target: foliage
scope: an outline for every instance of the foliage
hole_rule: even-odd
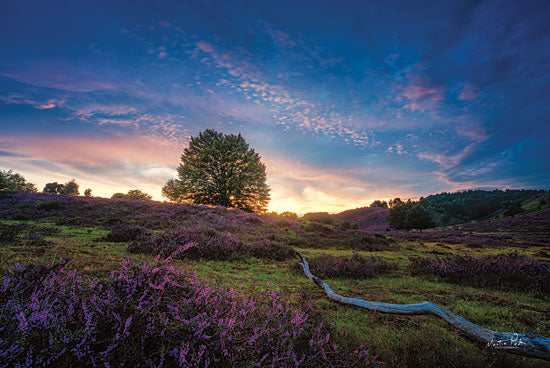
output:
[[[163,194],[171,200],[186,201],[198,204],[219,205],[229,208],[238,208],[248,212],[264,212],[269,199],[269,189],[266,183],[265,165],[260,161],[260,157],[248,144],[241,135],[227,135],[208,129],[196,136],[192,137],[189,143],[189,147],[184,149],[178,169],[178,179],[169,181],[163,189]]]
[[[388,208],[388,203],[386,201],[376,200],[372,202],[369,207],[372,208]]]
[[[77,184],[75,179],[73,178],[72,180],[68,182],[63,185],[63,189],[61,190],[61,194],[71,195],[78,196],[79,194],[79,185]]]
[[[358,225],[359,224],[355,223],[352,224],[347,221],[345,221],[340,224],[344,229],[358,229]]]
[[[159,254],[163,256],[167,256],[176,252],[175,258],[210,259],[226,260],[230,259],[243,258],[250,255],[258,257],[280,260],[288,259],[294,255],[293,248],[287,245],[266,240],[245,244],[237,238],[227,232],[220,232],[212,228],[197,225],[193,227],[182,227],[163,233],[150,236],[143,236],[136,241],[130,244],[129,251],[139,253],[149,253],[154,255]],[[178,250],[186,247],[187,251],[178,254]]]
[[[530,212],[543,210],[544,209],[550,208],[550,193],[546,192],[545,192],[536,197],[532,200],[525,203],[523,207],[524,211]]]
[[[181,187],[175,179],[170,179],[162,188],[161,192],[164,197],[173,202],[184,202],[185,198]]]
[[[110,231],[102,240],[113,242],[127,242],[136,240],[142,237],[152,236],[152,232],[141,226],[124,223],[118,223],[113,226]]]
[[[59,201],[55,200],[49,200],[45,201],[38,202],[35,207],[39,210],[43,210],[47,211],[60,209],[61,205]]]
[[[15,173],[11,170],[0,170],[0,192],[38,192],[35,184],[27,182],[25,178],[19,174]]]
[[[133,189],[135,190],[129,190],[126,194],[122,193],[116,193],[112,195],[111,199],[133,200],[139,200],[144,201],[151,200],[152,196],[138,189]]]
[[[465,256],[459,255],[451,256],[444,259],[434,258],[411,258],[411,273],[416,274],[422,274],[438,276],[449,282],[470,285],[477,287],[489,287],[508,290],[529,290],[547,295],[550,291],[550,264],[546,264],[533,259],[524,258],[516,254],[505,254],[483,257]]]
[[[389,263],[378,257],[364,257],[356,253],[350,257],[337,257],[327,254],[323,254],[313,258],[309,261],[311,272],[316,276],[322,278],[350,278],[357,279],[374,277],[386,273],[395,268],[395,265]]]
[[[523,211],[522,204],[521,200],[512,200],[510,201],[503,201],[502,204],[503,211],[503,215],[507,217],[511,217],[522,213]]]
[[[389,208],[394,208],[392,207],[396,206],[406,203],[401,200],[401,199],[397,197],[398,198],[390,199],[390,200],[388,204],[389,206]]]
[[[296,213],[288,211],[284,211],[279,214],[279,216],[288,218],[297,219],[297,217],[298,217]]]
[[[429,213],[417,202],[408,202],[395,204],[395,200],[388,213],[387,218],[389,226],[395,229],[424,229],[436,226],[435,225]]]
[[[44,188],[43,191],[45,193],[59,194],[63,193],[64,185],[56,182],[52,182],[54,183],[47,183]]]
[[[255,297],[251,297],[238,290],[213,287],[199,280],[193,273],[177,269],[165,263],[137,264],[127,260],[104,281],[82,279],[76,272],[65,269],[63,261],[45,265],[32,264],[25,266],[17,264],[6,275],[0,287],[0,366],[69,366],[192,367],[225,366],[230,367],[270,366],[285,367],[376,366],[382,365],[365,350],[352,354],[339,348],[331,338],[331,331],[323,321],[311,314],[311,304],[305,299],[295,307],[283,301],[279,293],[270,290],[261,292]]]
[[[500,210],[505,210],[506,205],[510,206],[513,202],[520,204],[527,202],[547,192],[540,190],[506,190],[504,191],[495,189],[490,191],[486,190],[472,190],[450,193],[442,193],[428,196],[420,201],[421,205],[428,210],[435,212],[441,215],[447,215],[451,222],[462,222],[472,220],[480,219],[495,213]],[[517,211],[517,207],[513,209],[510,213]]]
[[[86,190],[85,188],[84,195],[84,196],[90,198],[88,197],[92,197],[92,189],[88,188]]]
[[[309,221],[316,222],[324,224],[332,224],[334,221],[334,217],[327,212],[310,212],[305,214],[304,214],[303,218]]]
[[[3,244],[11,246],[46,246],[52,244],[44,238],[44,234],[50,236],[59,232],[59,230],[51,227],[35,226],[23,223],[13,224],[6,224],[0,223],[0,244]]]

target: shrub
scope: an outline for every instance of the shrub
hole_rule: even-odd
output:
[[[516,254],[506,254],[483,257],[465,256],[456,255],[445,258],[410,258],[412,274],[433,275],[452,283],[470,285],[476,287],[488,287],[507,290],[529,290],[539,293],[550,293],[550,264],[545,264],[534,259],[524,258]]]
[[[181,227],[177,229],[160,234],[156,234],[152,236],[143,236],[129,245],[129,251],[138,253],[138,252],[168,256],[182,247],[190,245],[188,250],[176,256],[178,258],[182,258],[201,259],[199,258],[225,260],[241,258],[249,256],[280,260],[286,259],[294,255],[293,249],[287,245],[265,239],[261,241],[253,242],[250,244],[245,244],[227,232],[220,232],[216,230],[205,226],[198,225],[193,227]]]
[[[61,207],[61,205],[59,201],[55,200],[49,200],[47,201],[41,201],[36,204],[36,208],[39,210],[44,210],[48,211],[51,210],[60,209]]]
[[[295,307],[284,301],[278,293],[270,290],[262,292],[254,299],[237,290],[208,286],[193,274],[166,264],[140,264],[124,261],[120,269],[103,282],[82,279],[76,272],[63,269],[64,262],[49,265],[15,265],[0,284],[0,353],[3,366],[54,366],[205,367],[232,367],[275,366],[279,367],[378,366],[383,365],[365,351],[342,351],[332,340],[331,331],[323,321],[311,314],[311,303],[304,299]]]
[[[292,247],[286,244],[271,240],[265,239],[258,242],[251,243],[249,253],[253,256],[258,258],[271,259],[282,261],[294,257],[296,253]]]
[[[0,223],[0,242],[4,243],[11,242],[15,241],[19,235],[29,227],[28,225],[23,223],[17,224],[6,224]]]
[[[135,240],[141,237],[151,236],[152,232],[140,226],[122,223],[118,223],[113,226],[110,231],[102,240],[113,242],[127,242]]]
[[[198,225],[194,227],[181,227],[177,229],[149,237],[142,237],[138,240],[130,244],[129,251],[134,252],[143,252],[157,255],[168,256],[180,248],[190,244],[194,245],[189,250],[179,255],[178,258],[188,258],[197,259],[201,258],[227,260],[237,258],[246,254],[246,247],[241,241],[235,238],[229,233],[221,233],[213,229]]]
[[[335,221],[334,220],[333,216],[326,212],[310,212],[312,213],[308,213],[304,214],[303,218],[309,221],[321,223],[326,224],[331,224]]]
[[[381,274],[386,273],[395,268],[395,265],[389,263],[378,257],[373,257],[367,258],[357,254],[350,257],[336,257],[328,254],[324,254],[313,258],[309,262],[311,272],[316,276],[323,278],[367,278],[374,277]]]

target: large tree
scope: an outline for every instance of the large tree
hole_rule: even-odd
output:
[[[260,160],[260,156],[248,144],[241,135],[226,135],[209,129],[200,133],[198,137],[192,137],[189,143],[189,147],[184,149],[178,169],[178,179],[169,181],[163,188],[163,195],[173,201],[212,205],[218,205],[237,208],[251,212],[264,212],[270,198],[266,178],[265,166]]]

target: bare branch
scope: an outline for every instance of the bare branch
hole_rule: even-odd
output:
[[[296,252],[301,260],[301,265],[306,276],[311,280],[319,287],[325,291],[329,299],[343,304],[383,313],[410,315],[423,315],[430,314],[435,315],[444,320],[457,329],[473,339],[486,345],[487,347],[498,350],[503,350],[510,353],[538,359],[550,360],[550,338],[533,334],[498,332],[483,328],[463,318],[429,302],[425,302],[414,304],[395,304],[366,301],[362,299],[345,297],[334,292],[327,283],[318,278],[311,273],[309,267],[307,260],[298,252]]]

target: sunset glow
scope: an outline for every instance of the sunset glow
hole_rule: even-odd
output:
[[[547,30],[548,3],[480,1],[476,3],[358,2],[207,2],[167,1],[158,6],[148,3],[97,1],[64,3],[7,1],[0,5],[0,161],[0,169],[14,169],[42,189],[46,182],[76,180],[82,189],[91,188],[94,195],[109,197],[114,193],[139,188],[161,201],[161,185],[175,176],[180,156],[190,137],[209,127],[228,134],[240,132],[265,162],[272,197],[269,210],[298,212],[321,211],[334,212],[364,206],[376,199],[415,198],[432,193],[477,187],[520,188],[548,188],[550,173],[549,75],[550,41]]]

